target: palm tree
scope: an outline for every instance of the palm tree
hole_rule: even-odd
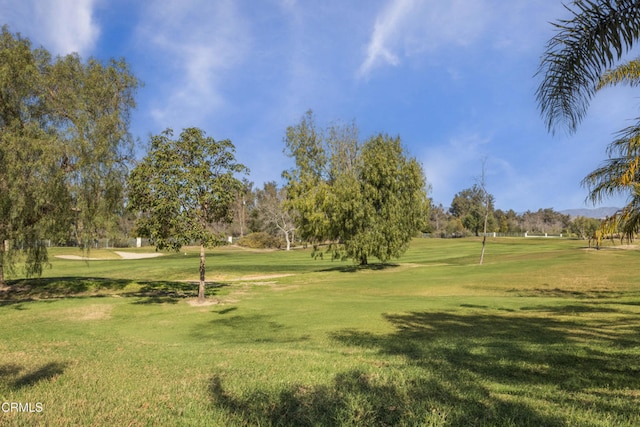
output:
[[[587,175],[581,183],[589,189],[588,199],[595,204],[602,201],[606,198],[618,194],[629,193],[629,201],[627,205],[603,223],[603,228],[607,228],[607,235],[618,230],[630,238],[640,230],[640,123],[620,131],[617,139],[610,143],[607,152],[609,158],[602,166]],[[628,83],[636,85],[640,82],[640,72],[636,72],[635,76],[628,75],[625,79],[634,78]],[[626,67],[631,64],[640,71],[640,63],[634,60],[622,67]],[[603,76],[603,80],[611,76]],[[618,72],[618,69],[610,73]]]
[[[554,131],[559,124],[563,122],[569,125],[569,130],[573,132],[586,113],[590,99],[595,94],[602,75],[618,61],[633,47],[633,43],[640,38],[640,0],[574,0],[571,7],[565,6],[572,15],[571,19],[561,20],[553,24],[557,32],[548,43],[537,74],[544,76],[536,94],[540,109],[550,131]]]
[[[640,60],[632,60],[610,70],[633,46],[640,37],[640,0],[574,0],[571,7],[565,6],[572,15],[571,19],[555,22],[556,34],[548,43],[537,74],[544,76],[536,94],[541,113],[546,122],[548,130],[554,133],[560,124],[567,124],[569,132],[574,132],[586,113],[591,98],[602,88],[618,84],[640,85]],[[609,159],[599,168],[588,175],[582,182],[589,190],[588,199],[595,203],[615,194],[629,193],[629,203],[620,211],[603,223],[603,230],[608,232],[619,227],[624,234],[631,236],[640,229],[640,117],[634,125],[622,130],[608,148]]]

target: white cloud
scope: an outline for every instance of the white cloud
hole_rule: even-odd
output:
[[[152,108],[152,117],[163,126],[181,127],[201,124],[208,114],[224,107],[227,102],[223,92],[225,80],[229,73],[242,62],[250,45],[248,26],[238,11],[235,2],[229,0],[213,2],[202,0],[185,1],[177,0],[168,2],[158,0],[148,4],[144,14],[146,20],[139,26],[139,33],[153,56],[157,57],[158,63],[167,68],[158,71],[172,77],[160,85],[166,93],[162,94],[162,104]]]
[[[514,0],[507,2],[500,0],[392,0],[377,16],[367,45],[365,57],[358,71],[358,77],[366,77],[377,67],[388,65],[397,66],[405,59],[446,49],[458,49],[478,44],[481,49],[487,48],[501,50],[507,49],[513,52],[525,52],[543,45],[545,39],[540,37],[542,33],[539,29],[548,27],[549,17],[561,16],[562,6],[560,2],[552,3],[547,0]]]
[[[362,76],[366,75],[377,65],[381,62],[392,65],[397,65],[399,61],[397,56],[391,52],[393,48],[403,23],[407,18],[411,10],[420,0],[394,0],[389,5],[377,18],[367,50],[367,55],[365,60],[361,65],[359,73]]]
[[[35,0],[18,2],[9,0],[0,0],[0,15],[4,16],[7,22],[13,22],[10,31],[19,32],[29,37],[36,46],[41,45],[55,55],[64,55],[75,52],[86,57],[93,49],[100,35],[100,30],[94,19],[95,0]]]

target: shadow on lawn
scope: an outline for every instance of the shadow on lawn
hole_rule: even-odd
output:
[[[358,265],[345,265],[327,268],[322,269],[317,271],[322,272],[335,272],[350,273],[354,273],[362,271],[379,271],[399,267],[399,264],[385,263],[374,263],[376,264]]]
[[[121,297],[137,298],[134,303],[139,304],[176,303],[181,299],[197,297],[198,289],[198,282],[156,281],[138,281],[119,279],[64,277],[58,278],[41,278],[10,281],[8,286],[0,290],[0,306],[14,305],[16,309],[26,309],[22,303],[33,301],[51,300],[67,298],[105,297],[111,292]],[[208,282],[205,291],[207,297],[216,295],[227,284]],[[125,290],[128,286],[133,290]]]
[[[169,303],[174,304],[182,299],[189,298],[196,298],[198,294],[198,282],[152,281],[140,282],[141,287],[138,291],[122,293],[126,297],[138,297],[139,299],[133,303],[137,304],[154,304]],[[208,282],[205,288],[205,297],[211,297],[217,295],[220,289],[229,285],[228,284]]]
[[[13,364],[0,365],[0,382],[5,384],[11,389],[19,389],[32,386],[41,381],[49,380],[62,374],[67,366],[67,362],[50,362],[34,370],[25,372],[25,368],[21,365]]]
[[[295,327],[285,325],[274,321],[265,315],[259,314],[253,314],[249,315],[242,315],[224,316],[213,320],[203,325],[199,325],[193,329],[191,334],[196,340],[201,341],[211,339],[219,340],[223,339],[227,342],[238,344],[275,343],[280,344],[301,342],[309,339],[309,335],[301,335]],[[217,314],[225,314],[233,312],[238,309],[233,307],[227,309],[216,311]]]
[[[637,411],[640,382],[640,359],[637,354],[640,343],[640,318],[636,315],[571,321],[555,319],[539,313],[495,314],[436,312],[415,312],[406,314],[389,314],[384,317],[395,329],[387,335],[355,330],[343,330],[333,334],[334,341],[342,346],[369,349],[380,359],[370,359],[370,366],[336,374],[329,385],[291,385],[277,392],[258,390],[239,396],[225,390],[223,377],[215,375],[210,382],[209,393],[214,406],[223,408],[240,423],[274,425],[510,425],[551,426],[573,424],[599,424],[633,425],[640,421]]]

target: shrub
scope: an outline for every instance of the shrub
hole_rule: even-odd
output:
[[[238,240],[238,245],[245,247],[257,249],[276,248],[282,248],[282,243],[281,239],[279,239],[265,232],[255,232],[243,237]]]

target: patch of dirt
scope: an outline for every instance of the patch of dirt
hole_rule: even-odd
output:
[[[627,245],[608,245],[604,243],[597,249],[594,244],[590,247],[582,247],[581,250],[597,253],[599,251],[624,250],[622,251],[629,250],[636,250],[640,249],[640,246],[635,244]]]
[[[104,320],[111,318],[111,314],[114,306],[107,304],[91,304],[89,305],[72,309],[66,311],[66,317],[71,320],[81,321]]]
[[[198,302],[197,298],[191,298],[187,300],[188,304],[195,307],[203,307],[220,304],[220,302],[216,299],[208,298],[203,302],[202,303]]]
[[[293,274],[273,274],[269,275],[256,275],[244,276],[239,278],[233,279],[229,279],[228,281],[238,282],[241,281],[257,281],[269,279],[287,277],[295,275]]]

